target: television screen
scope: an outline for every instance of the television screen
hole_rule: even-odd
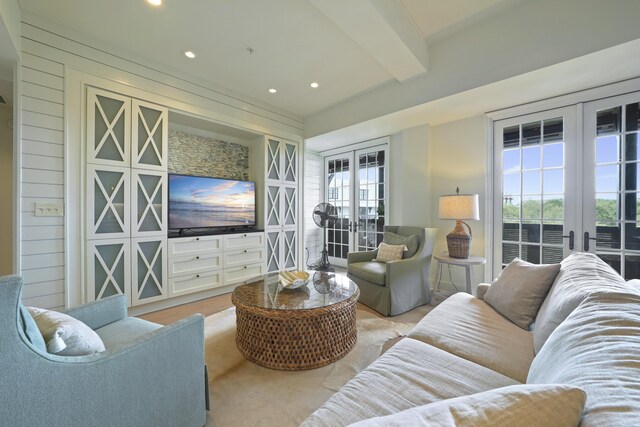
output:
[[[254,182],[173,174],[169,174],[169,229],[176,229],[251,226],[256,224],[255,186]]]

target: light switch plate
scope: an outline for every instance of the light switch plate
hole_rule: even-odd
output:
[[[35,202],[35,216],[44,217],[60,217],[64,216],[64,211],[63,202]]]

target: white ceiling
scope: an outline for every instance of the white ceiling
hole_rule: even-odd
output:
[[[350,31],[349,23],[338,22],[317,5],[331,0],[164,0],[162,6],[154,8],[144,0],[19,0],[23,11],[35,15],[124,51],[203,79],[304,117],[325,109],[339,102],[393,80],[398,74],[380,54],[363,45]],[[395,14],[381,13],[387,36],[412,30],[428,43],[429,38],[461,28],[466,23],[491,13],[502,5],[513,3],[517,0],[349,0],[332,0],[335,7],[353,7],[353,2],[369,2],[379,9],[395,8]],[[412,28],[394,26],[394,17],[403,17],[413,22]],[[194,61],[183,57],[184,50],[193,50],[198,56]],[[372,20],[361,36],[378,30]],[[308,84],[316,80],[321,87],[313,90]],[[277,88],[277,94],[268,93],[269,88]]]

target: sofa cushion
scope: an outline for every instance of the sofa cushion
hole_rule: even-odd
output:
[[[392,232],[386,231],[383,236],[383,242],[390,245],[405,245],[407,249],[403,253],[402,258],[405,259],[413,257],[416,253],[418,249],[419,245],[419,236],[417,235],[404,236]]]
[[[392,414],[417,406],[506,386],[517,384],[514,380],[469,361],[447,353],[437,348],[409,338],[405,338],[395,345],[368,367],[351,380],[309,417],[302,425],[310,427],[329,426],[341,426],[374,417]]]
[[[489,288],[484,296],[484,301],[521,328],[528,330],[560,269],[560,264],[536,265],[516,258],[503,269],[498,277]]]
[[[561,383],[573,385],[582,388],[588,394],[582,422],[582,427],[636,425],[640,420],[640,295],[611,293],[598,293],[590,296],[554,331],[533,361],[527,381],[529,383]]]
[[[534,346],[536,353],[540,351],[545,342],[556,327],[565,320],[570,313],[591,293],[600,291],[611,292],[633,292],[633,288],[624,281],[625,280],[595,254],[577,252],[562,261],[560,271],[538,313],[533,330]]]
[[[386,270],[386,266],[384,263],[372,262],[359,262],[357,263],[352,263],[348,265],[348,273],[372,283],[382,286],[385,286]]]
[[[27,307],[28,310],[38,327],[46,344],[47,351],[50,353],[65,356],[76,356],[89,355],[106,350],[100,337],[94,331],[81,321],[63,313],[32,307]]]
[[[460,292],[450,297],[436,307],[415,326],[408,336],[427,343],[510,377],[520,382],[525,382],[534,355],[532,333],[516,326],[498,313],[486,303],[466,293]]]
[[[407,249],[406,245],[392,245],[381,242],[378,248],[377,256],[373,261],[381,262],[384,263],[394,261],[401,260],[403,256],[403,252]]]
[[[100,337],[104,343],[105,347],[109,349],[135,341],[142,336],[162,327],[161,325],[133,317],[127,317],[127,318],[117,321],[96,330],[96,332]]]
[[[422,425],[452,427],[464,426],[483,427],[492,427],[498,425],[514,427],[567,427],[579,425],[586,397],[585,392],[578,388],[564,385],[529,385],[523,384],[496,389],[471,395],[441,401],[403,411],[397,414],[374,418],[353,424],[352,427],[398,427]]]

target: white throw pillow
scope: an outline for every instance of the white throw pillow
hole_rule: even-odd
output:
[[[375,261],[384,263],[392,261],[401,260],[403,256],[403,252],[407,250],[406,245],[391,245],[381,242],[378,248],[378,252]]]
[[[31,314],[46,343],[48,353],[66,356],[75,356],[88,355],[104,351],[105,349],[104,345],[98,334],[82,322],[72,317],[62,313],[33,307],[26,307]]]
[[[521,328],[528,330],[535,318],[561,267],[561,264],[533,264],[516,258],[502,270],[499,276],[491,285],[484,296],[483,300],[504,316]]]
[[[551,384],[537,385],[524,384],[500,388],[466,396],[444,400],[402,411],[396,414],[368,419],[351,425],[361,427],[370,427],[415,426],[420,425],[454,427],[491,427],[498,426],[521,427],[566,427],[579,426],[587,394],[579,388],[566,385]]]

